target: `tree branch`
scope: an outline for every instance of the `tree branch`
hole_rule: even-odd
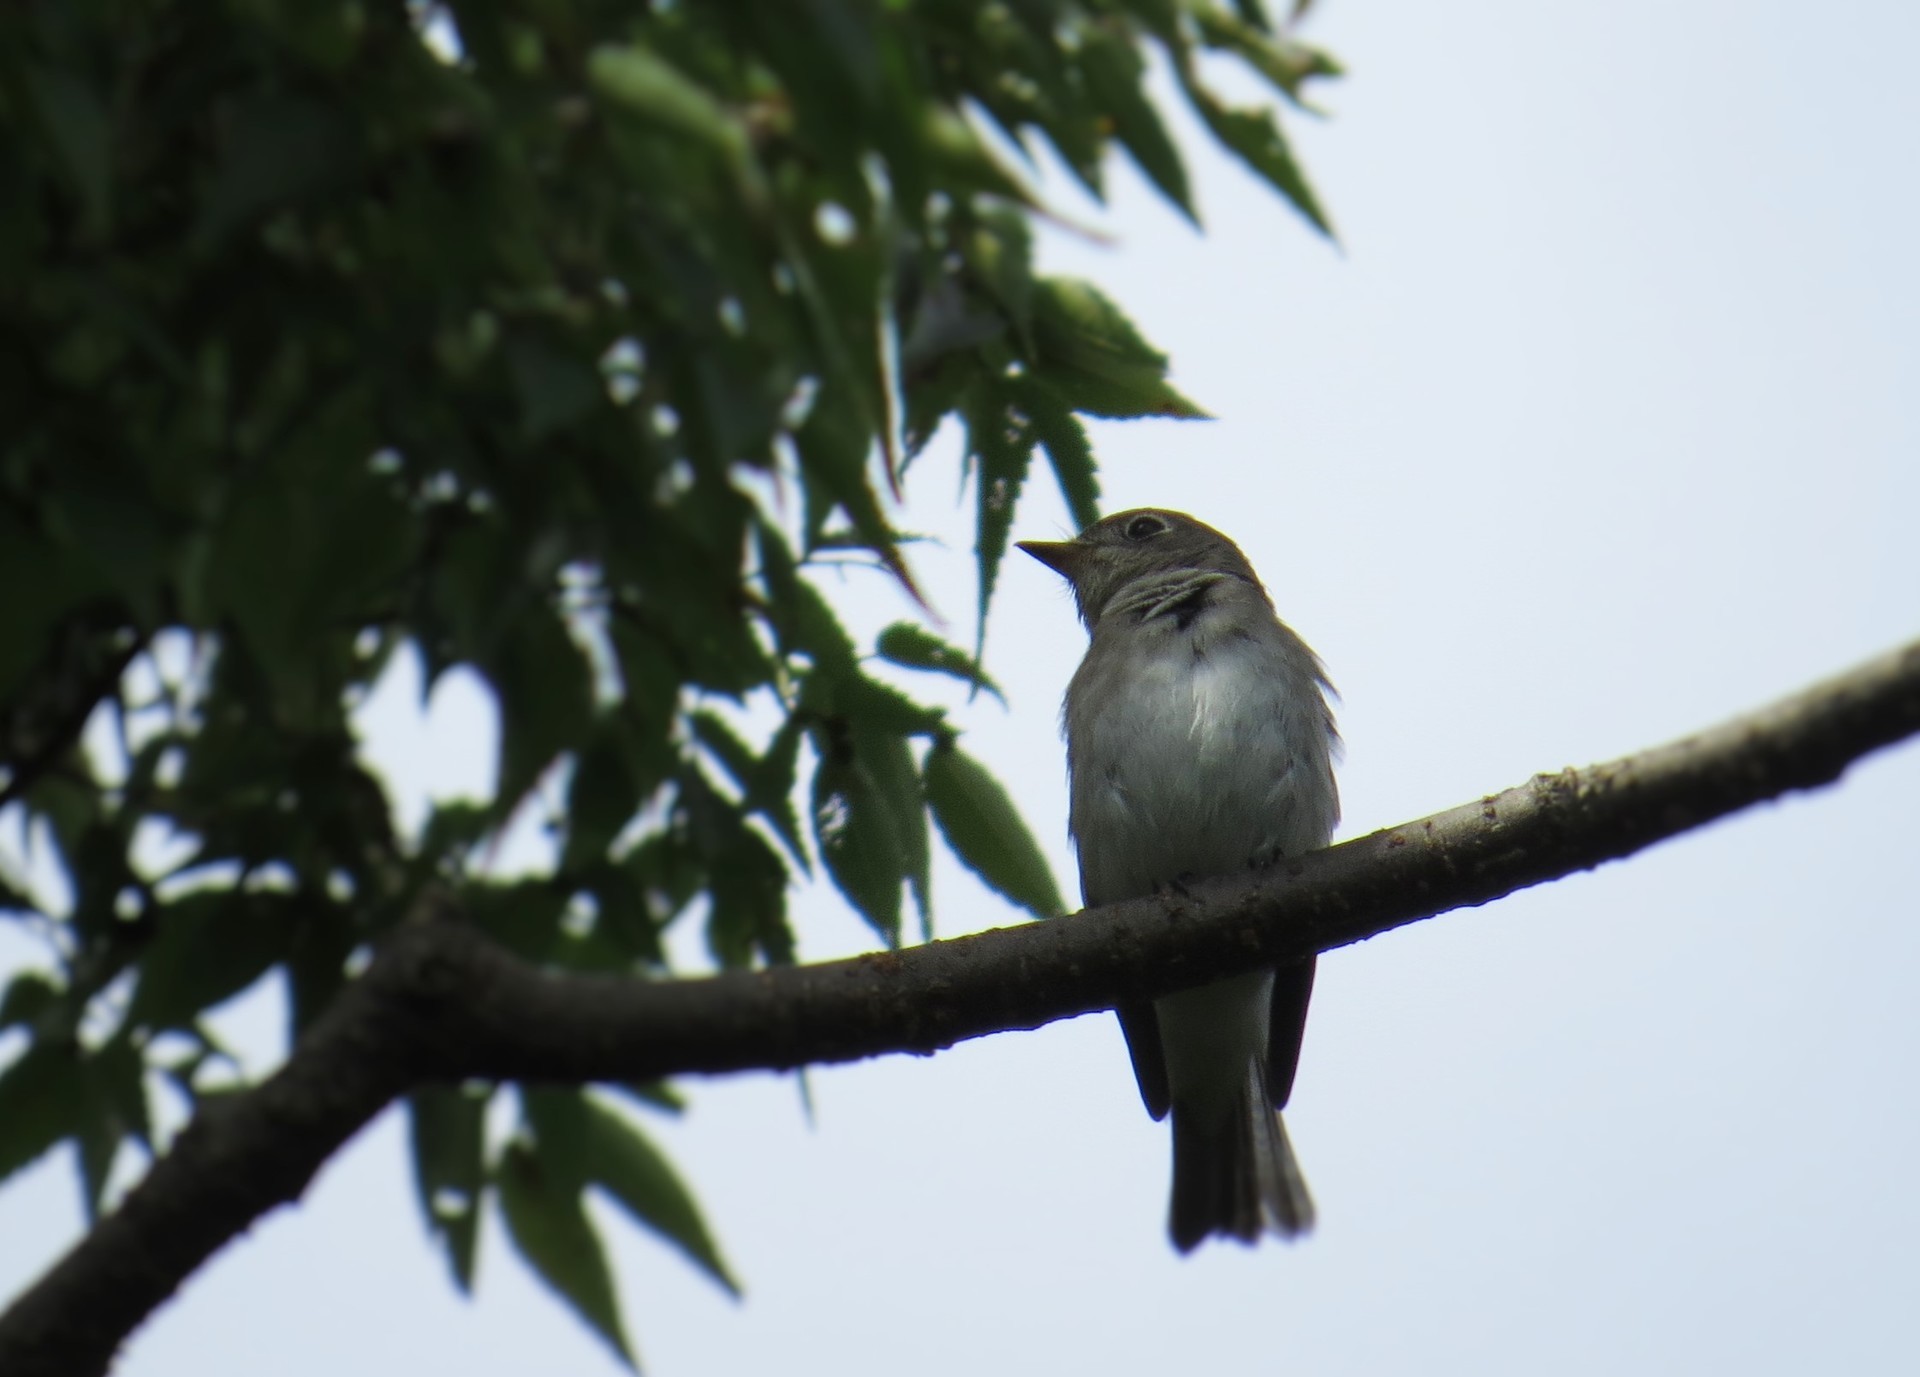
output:
[[[1055,920],[836,962],[666,982],[543,972],[495,946],[449,913],[405,925],[303,1038],[280,1071],[254,1089],[204,1108],[124,1202],[0,1317],[0,1372],[10,1377],[77,1377],[105,1372],[119,1343],[208,1257],[272,1207],[296,1199],[322,1163],[393,1099],[422,1084],[477,1078],[578,1083],[837,1062],[893,1052],[928,1053],[983,1034],[1021,1029],[1365,939],[1405,924],[1599,865],[1763,800],[1833,782],[1861,756],[1920,731],[1920,641],[1763,710],[1678,742],[1593,768],[1542,775],[1515,789],[1251,875],[1204,881],[1186,893],[1134,900]]]

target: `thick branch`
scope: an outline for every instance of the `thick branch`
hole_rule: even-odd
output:
[[[1757,802],[1835,781],[1856,758],[1920,731],[1920,642],[1761,711],[1690,738],[1605,765],[1538,776],[1523,786],[1254,875],[1205,881],[1184,894],[1129,901],[1050,922],[982,933],[909,950],[786,969],[665,982],[548,973],[526,965],[451,917],[411,924],[392,937],[363,978],[343,994],[269,1081],[201,1114],[121,1205],[0,1318],[0,1374],[27,1377],[103,1373],[120,1341],[211,1254],[277,1204],[295,1199],[325,1160],[391,1100],[420,1084],[471,1077],[582,1082],[845,1061],[890,1052],[930,1052],[985,1033],[1022,1029],[1350,942],[1618,858]]]

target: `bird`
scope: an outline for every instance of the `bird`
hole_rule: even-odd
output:
[[[1178,511],[1142,507],[1099,519],[1070,540],[1018,542],[1020,548],[1067,579],[1089,638],[1088,650],[1067,687],[1062,715],[1068,760],[1071,833],[1085,905],[1096,906],[1181,888],[1188,881],[1271,864],[1328,845],[1340,815],[1334,768],[1340,744],[1330,703],[1331,685],[1317,656],[1276,614],[1271,598],[1240,548],[1220,531]],[[1316,1212],[1279,1112],[1291,1096],[1315,971],[1311,958],[1116,1007],[1142,1099],[1155,1121],[1171,1115],[1172,1171],[1169,1235],[1183,1255],[1216,1234],[1251,1244],[1268,1232],[1290,1239],[1310,1231]]]

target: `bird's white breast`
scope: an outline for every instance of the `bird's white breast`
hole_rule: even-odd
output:
[[[1180,877],[1222,873],[1324,844],[1332,830],[1334,811],[1325,711],[1310,656],[1301,648],[1295,664],[1284,651],[1298,642],[1223,633],[1202,618],[1190,630],[1150,625],[1127,628],[1124,644],[1094,647],[1069,725],[1073,763],[1073,823],[1087,900],[1095,903],[1142,893]]]

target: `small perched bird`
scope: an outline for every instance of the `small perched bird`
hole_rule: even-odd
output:
[[[1066,542],[1021,542],[1019,547],[1069,579],[1091,645],[1067,689],[1063,714],[1070,776],[1070,821],[1086,905],[1098,905],[1152,893],[1190,878],[1227,874],[1326,846],[1339,816],[1332,764],[1338,741],[1319,660],[1281,620],[1245,556],[1229,538],[1187,514],[1138,508],[1105,518]],[[1173,1178],[1169,1230],[1182,1253],[1216,1233],[1254,1242],[1266,1229],[1290,1237],[1310,1229],[1315,1211],[1280,1117],[1294,1080],[1314,973],[1309,960],[1117,1008],[1142,1096],[1155,1120],[1172,1114]]]

